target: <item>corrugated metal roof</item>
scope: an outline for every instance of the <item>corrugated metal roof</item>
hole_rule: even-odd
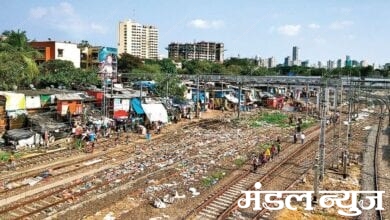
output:
[[[55,97],[59,100],[65,101],[68,100],[83,100],[82,96],[81,98],[79,94],[75,93],[71,93],[69,94],[55,94]]]

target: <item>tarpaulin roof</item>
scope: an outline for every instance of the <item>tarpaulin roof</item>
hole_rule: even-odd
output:
[[[141,105],[141,101],[137,98],[133,98],[132,100],[131,98],[131,104],[134,111],[138,114],[145,114],[145,113]]]
[[[36,133],[28,130],[22,129],[11,129],[13,130],[9,130],[5,133],[4,137],[8,138],[12,140],[20,140],[24,139],[29,138],[35,134]]]
[[[142,107],[146,115],[151,122],[162,121],[160,122],[167,123],[168,121],[168,116],[167,112],[165,108],[162,104],[141,104]]]

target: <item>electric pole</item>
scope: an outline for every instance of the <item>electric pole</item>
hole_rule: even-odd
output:
[[[240,119],[240,113],[241,109],[240,111],[241,99],[241,94],[242,86],[242,82],[239,82],[239,87],[238,102],[238,110],[237,108],[238,112],[238,119]]]
[[[196,117],[199,118],[199,112],[200,110],[198,105],[199,105],[200,96],[199,92],[200,93],[199,89],[200,91],[199,79],[199,75],[197,75],[197,91],[196,106],[195,104],[196,110]]]
[[[320,103],[320,128],[319,147],[319,158],[320,162],[319,167],[320,171],[319,175],[319,179],[322,181],[324,177],[325,163],[325,139],[326,119],[326,107],[325,92],[327,85],[327,79],[323,79],[326,81],[321,84]]]
[[[348,77],[349,90],[348,88],[348,116],[347,131],[347,135],[345,148],[343,152],[343,178],[345,179],[347,176],[347,164],[348,156],[349,144],[349,140],[351,136],[351,130],[350,132],[351,126],[351,122],[352,122],[351,118],[352,104],[353,99],[352,96],[351,87],[351,83],[350,74]]]

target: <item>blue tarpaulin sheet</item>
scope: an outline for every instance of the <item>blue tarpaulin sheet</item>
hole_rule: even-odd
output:
[[[141,103],[139,99],[138,98],[134,98],[132,99],[131,100],[131,104],[134,111],[138,114],[143,114],[145,113],[141,105]]]

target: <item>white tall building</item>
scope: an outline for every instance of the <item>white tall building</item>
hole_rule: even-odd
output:
[[[156,27],[149,25],[143,25],[130,20],[127,21],[123,21],[119,22],[118,41],[118,54],[127,53],[138,57],[144,59],[158,59],[158,30]]]

